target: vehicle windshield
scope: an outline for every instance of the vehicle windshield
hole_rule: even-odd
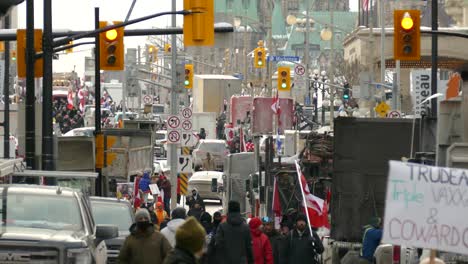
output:
[[[166,134],[164,133],[156,133],[155,138],[157,140],[162,140],[166,138]]]
[[[199,149],[203,151],[208,152],[222,153],[226,148],[224,143],[202,143],[199,148]]]
[[[92,211],[94,219],[96,224],[100,225],[101,224],[105,224],[116,225],[120,232],[126,232],[132,224],[131,212],[126,204],[122,203],[113,202],[91,201]]]
[[[76,198],[58,195],[37,195],[14,193],[8,193],[6,201],[1,197],[2,205],[6,202],[7,211],[1,211],[2,216],[5,220],[4,225],[11,227],[20,227],[44,229],[78,231],[83,229],[81,213]]]
[[[164,113],[164,106],[162,105],[158,106],[160,105],[153,105],[153,113],[156,114]]]

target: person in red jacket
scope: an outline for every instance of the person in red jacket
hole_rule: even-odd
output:
[[[261,229],[262,225],[262,221],[258,218],[252,218],[249,223],[250,230],[252,239],[252,247],[254,258],[254,264],[272,264],[274,263],[273,259],[273,255],[271,245],[268,237],[263,233]]]

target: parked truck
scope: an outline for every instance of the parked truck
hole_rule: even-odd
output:
[[[241,90],[241,80],[235,77],[228,75],[194,75],[194,83],[192,91],[193,95],[193,112],[213,112],[218,114],[225,110],[224,107],[225,101],[230,100],[231,96],[235,94],[240,94]]]
[[[216,123],[217,113],[213,112],[194,112],[192,115],[192,130],[197,132],[199,133],[202,127],[203,129],[204,127],[206,134],[206,139],[216,139]]]

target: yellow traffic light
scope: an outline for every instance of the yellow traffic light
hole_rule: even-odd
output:
[[[420,60],[420,10],[394,10],[394,60]]]
[[[185,46],[214,46],[214,0],[184,0],[184,10],[190,10],[194,13],[184,15],[184,23],[183,27],[184,41]]]
[[[95,139],[96,147],[96,158],[95,160],[96,164],[96,168],[104,168],[104,165],[108,166],[112,164],[115,159],[117,158],[117,154],[113,152],[108,151],[115,143],[117,139],[115,136],[105,136],[102,134],[97,134]],[[107,148],[105,152],[104,150],[104,140],[106,140],[106,146]],[[104,154],[106,159],[106,164],[104,164]]]
[[[119,71],[124,70],[124,40],[123,42],[124,34],[124,27],[119,28],[110,30],[100,33],[100,69],[102,70]],[[107,22],[100,21],[100,28],[106,27],[108,25]],[[116,25],[122,23],[121,21],[114,21],[113,24]]]
[[[17,57],[15,55],[15,59],[17,58],[17,67],[18,77],[22,78],[26,78],[26,29],[17,29]],[[42,51],[42,29],[34,29],[34,49],[36,53]],[[34,77],[38,78],[43,76],[43,58],[39,59],[35,59],[34,70]]]
[[[147,48],[147,58],[150,63],[153,63],[157,61],[157,58],[158,48],[152,45],[148,45]]]
[[[68,54],[73,52],[73,47],[69,47],[71,48],[68,48],[65,52]],[[68,45],[73,45],[73,41],[69,41]]]
[[[166,43],[164,47],[164,51],[167,53],[171,52],[171,45],[167,43]]]
[[[193,71],[193,64],[186,64],[185,67],[185,72],[184,87],[187,89],[192,89],[193,87],[194,72]]]
[[[266,59],[265,48],[261,47],[259,47],[254,50],[254,67],[257,68],[264,68],[266,64]]]
[[[279,91],[290,91],[291,89],[290,70],[290,68],[288,67],[278,67],[278,72],[277,87]]]

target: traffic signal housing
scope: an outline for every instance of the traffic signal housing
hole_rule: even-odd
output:
[[[71,47],[66,50],[64,51],[68,54],[73,53],[73,47]],[[68,45],[73,45],[73,41],[69,41]]]
[[[167,53],[171,52],[171,45],[166,43],[164,47],[164,51]]]
[[[103,70],[116,71],[120,71],[124,70],[124,28],[120,26],[119,28],[113,29],[100,33],[100,69]],[[101,28],[108,26],[107,22],[101,21],[99,23]],[[122,23],[121,21],[114,21],[113,24],[116,25]]]
[[[183,31],[184,37],[184,46],[214,46],[214,0],[184,0],[184,10],[188,10],[192,11],[192,13],[184,15]]]
[[[148,45],[147,48],[147,57],[149,62],[153,63],[157,61],[157,57],[158,49],[156,46],[152,45]]]
[[[349,83],[345,83],[344,85],[343,96],[343,100],[345,100],[345,101],[350,99],[350,90]]]
[[[254,50],[254,67],[257,68],[264,68],[266,64],[266,59],[265,48],[261,47],[259,47]]]
[[[102,168],[107,167],[107,166],[112,164],[113,162],[117,157],[117,153],[113,152],[110,152],[109,149],[115,144],[117,140],[117,136],[108,136],[104,135],[101,133],[102,134],[98,134],[95,136],[96,152],[96,156],[95,160],[96,164],[96,168]],[[107,150],[104,150],[104,145],[106,145]],[[106,162],[104,162],[104,154],[105,156]],[[106,144],[103,143],[106,141]]]
[[[277,82],[278,90],[281,91],[290,91],[291,89],[290,70],[290,68],[288,67],[278,67],[278,77]]]
[[[17,47],[16,55],[13,60],[17,59],[17,71],[18,77],[22,78],[26,78],[26,29],[17,29]],[[34,29],[34,51],[37,53],[42,51],[42,29]],[[43,76],[43,59],[41,58],[39,59],[35,59],[34,68],[34,77],[38,78]]]
[[[185,70],[184,87],[187,89],[192,89],[193,87],[193,79],[194,75],[193,68],[193,64],[186,64],[185,66]]]
[[[407,61],[409,60],[416,61],[420,60],[421,41],[420,38],[420,10],[394,10],[394,59],[397,60]]]

